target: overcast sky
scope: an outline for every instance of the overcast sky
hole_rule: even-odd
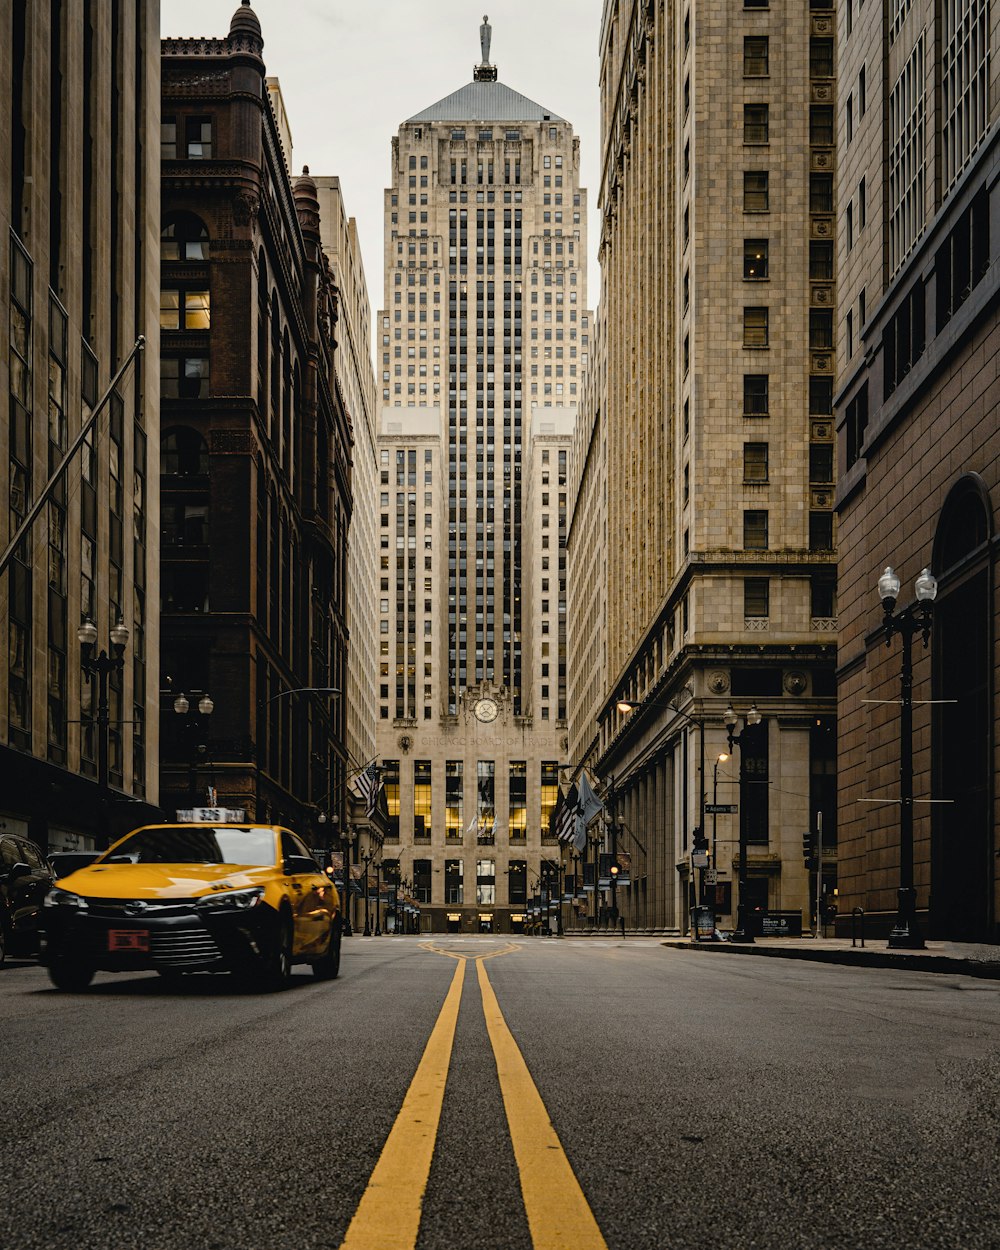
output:
[[[348,213],[357,219],[373,314],[382,306],[383,189],[389,184],[391,141],[401,122],[472,80],[473,65],[480,60],[479,27],[486,9],[493,29],[491,60],[498,67],[500,80],[570,121],[581,140],[581,181],[589,195],[589,292],[592,305],[599,287],[596,259],[599,119],[597,43],[602,0],[349,0],[252,0],[261,24],[267,73],[279,77],[293,135],[295,173],[306,163],[313,174],[340,176]],[[238,0],[161,0],[162,34],[172,36],[225,36]]]

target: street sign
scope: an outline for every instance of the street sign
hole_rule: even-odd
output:
[[[717,884],[718,876],[717,870],[714,868],[706,868],[704,876],[704,879],[706,886],[713,886]]]
[[[707,869],[709,861],[709,857],[707,851],[696,851],[692,853],[692,864],[694,868],[702,868]]]
[[[736,814],[739,810],[737,804],[723,804],[707,803],[705,807],[706,814]]]

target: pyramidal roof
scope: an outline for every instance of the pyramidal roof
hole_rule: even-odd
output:
[[[511,121],[564,121],[565,119],[504,84],[497,81],[474,80],[410,118],[407,122],[460,121],[506,122]]]

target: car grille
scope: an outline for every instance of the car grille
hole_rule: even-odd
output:
[[[151,936],[151,954],[156,963],[180,968],[190,965],[202,965],[222,958],[213,936],[201,927],[175,927],[162,932],[154,931]]]
[[[141,907],[137,907],[137,902],[132,900],[106,899],[88,899],[88,913],[94,916],[120,920],[140,921],[144,918],[166,918],[192,914],[195,904],[193,900],[141,900]]]

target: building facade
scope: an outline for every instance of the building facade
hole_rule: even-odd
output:
[[[690,903],[699,896],[714,906],[723,927],[735,919],[739,838],[748,847],[748,907],[808,919],[813,907],[801,838],[822,817],[828,849],[836,839],[834,788],[836,607],[833,513],[834,219],[834,27],[831,0],[806,5],[746,3],[738,9],[606,0],[601,33],[602,166],[600,247],[606,366],[602,411],[606,457],[606,685],[596,719],[597,749],[590,754],[617,818],[615,849],[631,856],[631,885],[616,898],[629,926],[685,930]],[[696,830],[710,842],[707,881],[691,865]],[[742,742],[728,760],[724,715],[731,703]],[[592,725],[573,723],[573,741],[588,744]],[[752,707],[763,716],[761,728],[741,730]],[[826,886],[833,889],[835,868],[831,857]]]
[[[260,22],[245,0],[220,39],[165,38],[162,45],[161,391],[162,661],[161,671],[162,801],[169,812],[204,805],[243,809],[247,818],[289,824],[323,847],[346,800],[348,772],[343,698],[315,692],[347,689],[347,544],[351,510],[349,422],[334,362],[339,299],[321,241],[317,187],[306,171],[293,181],[288,167],[290,135],[276,82],[266,83]]]
[[[959,0],[938,6],[915,2],[841,8],[839,40],[839,168],[837,249],[843,312],[839,320],[837,422],[839,461],[840,600],[839,715],[840,720],[839,869],[841,923],[862,906],[869,928],[885,934],[896,919],[899,887],[912,872],[918,929],[926,937],[996,942],[1000,883],[997,836],[998,702],[997,660],[998,540],[996,510],[1000,502],[1000,388],[997,377],[1000,222],[997,68],[998,9],[990,3]],[[899,609],[911,609],[921,569],[930,568],[939,582],[928,646],[913,642],[913,735],[905,735],[901,720],[902,642],[897,635],[887,648],[877,579],[888,565],[900,576]],[[900,845],[905,803],[914,827],[912,855]],[[907,803],[902,781],[909,760],[914,802]]]
[[[8,662],[0,667],[0,831],[26,833],[45,850],[91,848],[158,813],[158,514],[156,484],[159,441],[157,309],[158,215],[159,4],[153,0],[87,5],[14,1],[0,8],[0,65],[5,86],[0,93],[0,294],[10,329],[0,366],[9,415],[0,424],[5,504],[0,510],[0,550],[6,551],[36,501],[42,509],[0,575],[0,617]],[[142,334],[147,338],[50,494],[45,487]],[[122,663],[88,679],[80,659],[103,652]],[[96,643],[82,650],[77,630],[92,621]],[[110,633],[121,623],[127,631],[125,647],[113,647]]]
[[[568,745],[565,637],[568,452],[589,346],[586,300],[586,212],[579,182],[579,143],[567,121],[500,82],[489,53],[488,24],[473,81],[404,122],[393,142],[393,178],[385,199],[385,303],[379,315],[381,368],[378,753],[390,812],[384,860],[421,902],[424,927],[460,931],[508,931],[522,927],[531,897],[556,888],[560,851],[547,830]]]
[[[377,715],[377,639],[375,631],[378,565],[377,507],[378,485],[377,424],[378,414],[371,351],[371,310],[355,218],[347,216],[339,177],[316,176],[323,246],[339,296],[338,349],[334,364],[353,433],[352,488],[354,503],[348,540],[348,595],[347,618],[349,641],[347,672],[345,726],[349,773],[354,774],[375,758],[375,735]]]

